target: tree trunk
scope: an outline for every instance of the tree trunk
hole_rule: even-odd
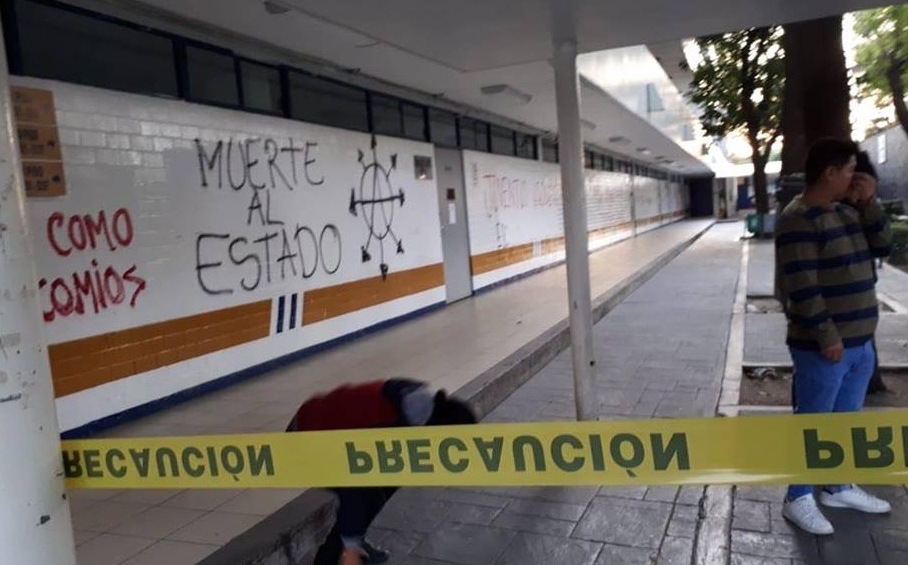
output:
[[[782,123],[783,146],[781,175],[787,175],[803,171],[807,149],[805,140],[804,123],[803,67],[800,56],[804,50],[799,44],[802,36],[794,29],[794,25],[785,26],[782,42],[785,53],[785,78]]]
[[[902,78],[902,66],[898,61],[893,59],[891,62],[886,74],[889,87],[892,93],[893,101],[897,118],[905,133],[908,134],[908,107],[905,102],[905,90]]]
[[[765,169],[768,159],[762,155],[758,147],[752,147],[752,160],[754,168],[753,178],[756,212],[759,214],[767,214],[769,211],[769,202],[767,177]]]
[[[783,170],[785,174],[802,171],[808,147],[823,137],[851,139],[850,112],[850,96],[842,40],[842,16],[834,16],[785,26],[784,42],[786,61],[786,74],[785,111],[783,115]]]

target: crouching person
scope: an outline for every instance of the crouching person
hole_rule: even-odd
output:
[[[476,415],[466,403],[450,397],[443,391],[432,393],[424,383],[406,379],[392,379],[356,385],[346,385],[308,400],[299,408],[287,428],[288,432],[436,425],[460,425],[477,423]],[[338,496],[338,507],[335,525],[318,551],[314,561],[314,565],[374,565],[388,560],[389,554],[371,544],[364,538],[369,526],[395,491],[397,487],[351,487],[330,489]]]

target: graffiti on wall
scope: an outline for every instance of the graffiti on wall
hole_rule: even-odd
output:
[[[198,285],[208,295],[232,294],[237,291],[253,292],[261,286],[293,279],[306,280],[320,271],[331,276],[342,266],[342,238],[338,226],[327,222],[316,226],[285,218],[292,210],[273,205],[282,192],[289,193],[307,187],[319,187],[327,181],[317,159],[318,142],[298,143],[291,138],[286,141],[278,141],[270,138],[237,140],[230,138],[207,147],[201,140],[195,139],[200,187],[207,190],[247,193],[248,198],[241,229],[197,233],[195,245],[195,268]],[[215,277],[226,272],[228,283],[223,276]]]
[[[130,308],[135,308],[141,293],[147,289],[146,280],[140,276],[136,264],[124,269],[101,263],[96,255],[126,250],[134,243],[135,235],[134,225],[130,212],[125,208],[120,208],[109,215],[102,209],[95,214],[78,214],[66,215],[61,212],[53,212],[44,223],[47,242],[58,257],[92,256],[86,266],[66,276],[57,277],[52,282],[43,277],[39,281],[39,289],[45,296],[45,303],[50,305],[43,312],[44,321],[51,322],[60,317],[98,313],[122,304],[128,304]]]
[[[373,135],[371,143],[371,160],[367,162],[362,151],[358,151],[358,162],[362,168],[359,186],[352,189],[350,198],[349,211],[352,215],[362,217],[368,231],[366,243],[361,246],[361,258],[364,263],[372,260],[371,245],[375,240],[379,253],[379,267],[383,280],[387,277],[389,267],[385,259],[385,240],[390,238],[389,245],[393,245],[397,254],[404,254],[403,242],[394,232],[393,226],[395,206],[404,206],[405,198],[403,190],[399,187],[396,192],[392,184],[391,175],[397,168],[397,154],[390,155],[390,166],[386,167],[378,160],[376,152],[376,140]]]

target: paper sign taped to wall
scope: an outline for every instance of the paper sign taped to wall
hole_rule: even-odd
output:
[[[61,196],[66,194],[63,164],[59,161],[41,161],[23,160],[22,164],[24,176],[26,193],[28,197],[52,197]]]
[[[55,112],[53,93],[47,90],[13,86],[11,92],[17,125],[17,131],[25,185],[26,197],[55,197],[65,195],[66,189],[61,150]]]

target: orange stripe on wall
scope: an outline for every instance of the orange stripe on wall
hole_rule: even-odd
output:
[[[472,272],[474,276],[499,269],[532,259],[534,255],[534,244],[521,244],[472,256],[471,261]],[[565,246],[565,241],[563,237],[558,237],[540,241],[541,255],[546,255],[564,250]],[[618,225],[592,230],[587,234],[591,238],[631,228],[632,222],[626,222]]]
[[[404,271],[389,273],[385,279],[379,276],[307,291],[304,294],[303,325],[308,325],[400,298],[437,288],[445,284],[443,266],[440,262],[430,265]]]
[[[56,397],[61,397],[110,382],[266,337],[270,334],[271,299],[243,305],[51,345],[48,349]]]

